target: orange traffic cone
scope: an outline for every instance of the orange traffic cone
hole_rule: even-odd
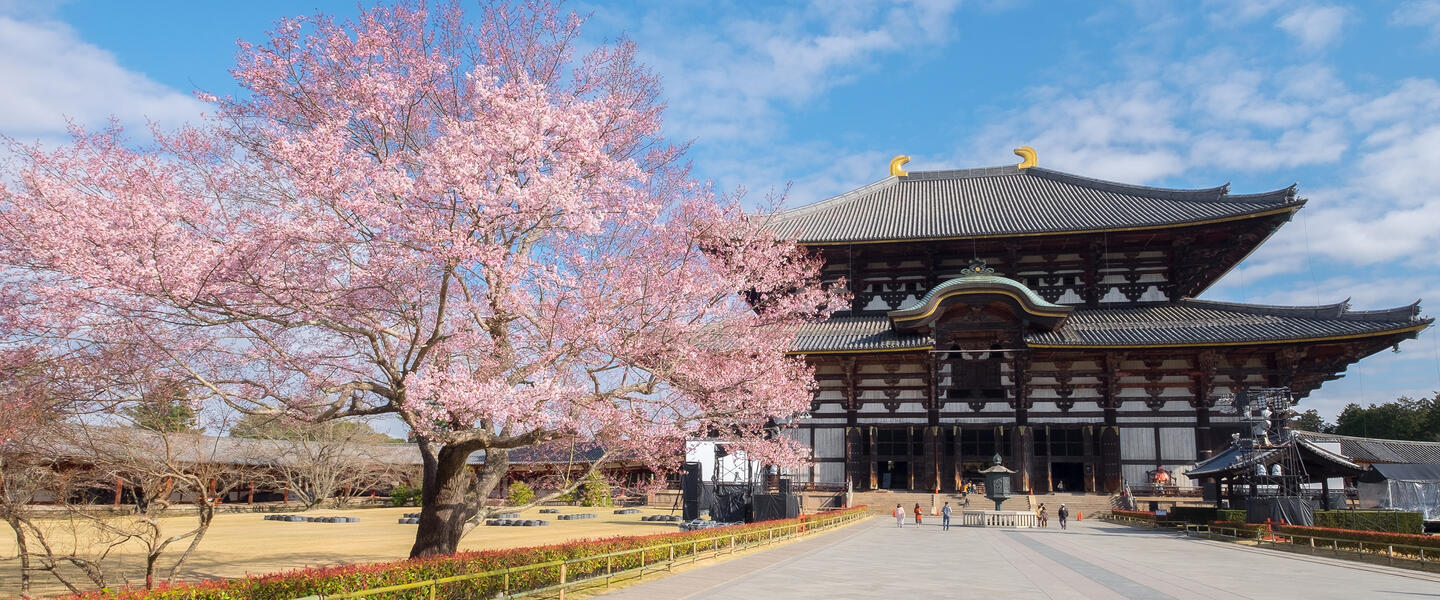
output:
[[[1079,521],[1083,520],[1083,513],[1077,512],[1077,515],[1076,520]]]

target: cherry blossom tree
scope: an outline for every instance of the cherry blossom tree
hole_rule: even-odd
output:
[[[350,23],[319,16],[282,20],[263,44],[241,44],[235,76],[244,93],[236,97],[201,96],[214,105],[214,118],[137,144],[117,129],[74,132],[71,144],[53,149],[11,143],[17,163],[0,177],[0,254],[7,268],[24,273],[53,318],[83,321],[96,340],[140,349],[201,391],[195,399],[315,421],[392,414],[411,427],[424,459],[423,511],[412,556],[452,553],[506,471],[510,451],[538,446],[600,449],[600,462],[618,454],[663,466],[675,461],[684,438],[716,430],[731,433],[751,456],[785,466],[804,459],[801,450],[764,426],[807,409],[815,382],[803,360],[786,354],[797,328],[842,304],[839,291],[820,287],[817,260],[765,229],[763,215],[745,215],[738,198],[718,196],[691,178],[679,148],[662,139],[660,87],[627,40],[576,55],[581,20],[544,3],[488,5],[470,16],[458,7],[406,3],[366,10]],[[485,461],[474,475],[465,463],[479,450]]]

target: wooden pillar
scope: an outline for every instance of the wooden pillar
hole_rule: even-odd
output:
[[[933,426],[926,426],[923,430],[923,445],[925,452],[923,490],[939,493],[940,488],[940,468],[943,461],[940,452],[941,444],[939,427]]]
[[[957,491],[963,488],[964,482],[963,476],[964,472],[962,448],[962,436],[965,430],[958,426],[951,426],[954,432],[952,452],[953,456],[953,475],[955,487]]]
[[[1213,405],[1211,398],[1214,380],[1219,361],[1219,355],[1214,350],[1206,350],[1197,354],[1195,361],[1196,370],[1193,378],[1191,406],[1196,410],[1195,440],[1197,460],[1205,460],[1213,455],[1211,432],[1210,410]]]
[[[1033,440],[1033,432],[1028,423],[1028,410],[1030,401],[1028,395],[1028,356],[1016,355],[1011,361],[1012,392],[1014,396],[1014,411],[1015,433],[1012,437],[1012,457],[1016,464],[1012,468],[1018,472],[1017,490],[1031,490],[1033,477],[1032,471],[1034,467],[1032,458]]]
[[[247,500],[247,504],[253,505],[254,501],[255,485],[253,481],[249,483],[249,487]]]
[[[1115,353],[1105,353],[1102,362],[1102,397],[1100,404],[1103,409],[1104,426],[1101,431],[1101,475],[1104,482],[1104,492],[1113,493],[1120,488],[1122,479],[1121,456],[1118,429],[1118,408],[1121,403],[1119,396],[1121,388],[1119,381],[1119,367],[1122,357]]]
[[[124,482],[123,478],[116,476],[115,487],[113,502],[113,506],[118,506],[121,504]]]
[[[876,462],[877,448],[877,432],[875,427],[871,426],[868,430],[869,435],[867,452],[868,456],[869,478],[870,482],[869,485],[870,489],[874,489],[878,488],[878,470]]]

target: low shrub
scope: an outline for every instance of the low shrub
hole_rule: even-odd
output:
[[[518,481],[511,484],[507,489],[507,500],[509,505],[514,506],[518,506],[530,503],[535,499],[535,494],[532,488],[523,482]]]
[[[1440,537],[1417,534],[1395,533],[1365,530],[1319,527],[1312,527],[1288,525],[1271,525],[1274,532],[1302,538],[1307,537],[1335,538],[1345,540],[1407,545],[1431,548],[1440,548]]]
[[[768,528],[798,524],[803,531],[816,519],[855,513],[868,514],[868,507],[861,506],[839,511],[790,519],[696,531],[573,541],[555,545],[459,553],[454,555],[393,562],[306,569],[231,580],[217,580],[161,587],[154,589],[99,590],[66,597],[70,600],[287,600],[312,595],[331,595],[447,577],[598,556],[663,544],[676,544],[673,555],[677,558],[709,550],[714,546],[692,546],[684,543],[732,535],[738,545],[763,539]],[[669,548],[663,548],[607,559],[584,560],[567,565],[567,575],[572,581],[607,572],[607,567],[620,571],[641,566],[642,556],[645,564],[662,563],[671,557]],[[439,598],[493,598],[504,590],[500,576],[444,584],[437,588]],[[559,566],[547,566],[512,573],[509,578],[511,593],[554,585],[559,581]],[[423,589],[385,594],[385,598],[400,600],[419,600],[432,597]]]
[[[1314,517],[1314,526],[1319,527],[1353,530],[1364,530],[1397,533],[1418,534],[1423,532],[1423,515],[1418,512],[1385,511],[1333,510],[1331,511],[1316,511]]]
[[[391,504],[396,507],[413,506],[417,506],[421,498],[422,491],[419,487],[413,488],[403,484],[393,488],[390,492]]]
[[[1216,509],[1216,521],[1245,523],[1247,519],[1247,511],[1242,509]]]
[[[1128,510],[1116,509],[1111,511],[1111,515],[1151,521],[1156,521],[1156,516],[1154,512],[1148,511],[1134,511]]]
[[[1220,528],[1230,528],[1238,531],[1232,532],[1221,532],[1228,535],[1232,533],[1237,537],[1245,539],[1255,539],[1259,537],[1262,532],[1266,531],[1266,525],[1246,523],[1242,521],[1215,521],[1210,523],[1211,529]]]
[[[589,475],[578,491],[581,495],[580,504],[586,507],[609,506],[613,503],[613,494],[611,484],[597,471],[591,471]]]

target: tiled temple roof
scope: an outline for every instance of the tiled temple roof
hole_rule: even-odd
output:
[[[1028,335],[1025,342],[1032,347],[1116,347],[1236,345],[1384,335],[1418,330],[1434,320],[1418,318],[1418,304],[1381,311],[1349,311],[1347,303],[1313,307],[1278,307],[1186,299],[1178,302],[1137,307],[1089,309],[1080,307],[1054,331]],[[901,336],[892,331],[886,315],[837,317],[802,329],[791,351],[799,353],[888,351],[929,348],[934,344],[931,336]]]
[[[1206,345],[1256,343],[1369,335],[1399,331],[1428,324],[1430,320],[1418,318],[1418,304],[1382,311],[1349,311],[1346,303],[1314,307],[1289,307],[1254,305],[1185,299],[1175,303],[1116,309],[1078,310],[1061,326],[1054,331],[1030,336],[1026,340],[1030,346],[1111,346],[1122,347],[1168,345],[1202,346]]]
[[[1011,166],[980,169],[920,172],[884,179],[840,196],[776,214],[770,226],[779,233],[809,244],[960,238],[1165,227],[1208,221],[1233,219],[1298,209],[1305,201],[1295,196],[1295,186],[1262,194],[1238,195],[1228,193],[1228,186],[1193,190],[1178,190],[1115,183],[1034,167],[1023,169]]]
[[[802,328],[792,348],[792,352],[800,353],[823,352],[858,352],[929,348],[933,345],[933,338],[928,335],[900,335],[893,331],[888,317],[882,315],[852,317],[835,317],[821,323],[809,325]]]
[[[1341,449],[1340,453],[1356,462],[1367,463],[1426,464],[1435,465],[1440,464],[1440,442],[1429,442],[1357,437],[1304,431],[1298,431],[1299,436],[1316,443],[1338,443]]]

